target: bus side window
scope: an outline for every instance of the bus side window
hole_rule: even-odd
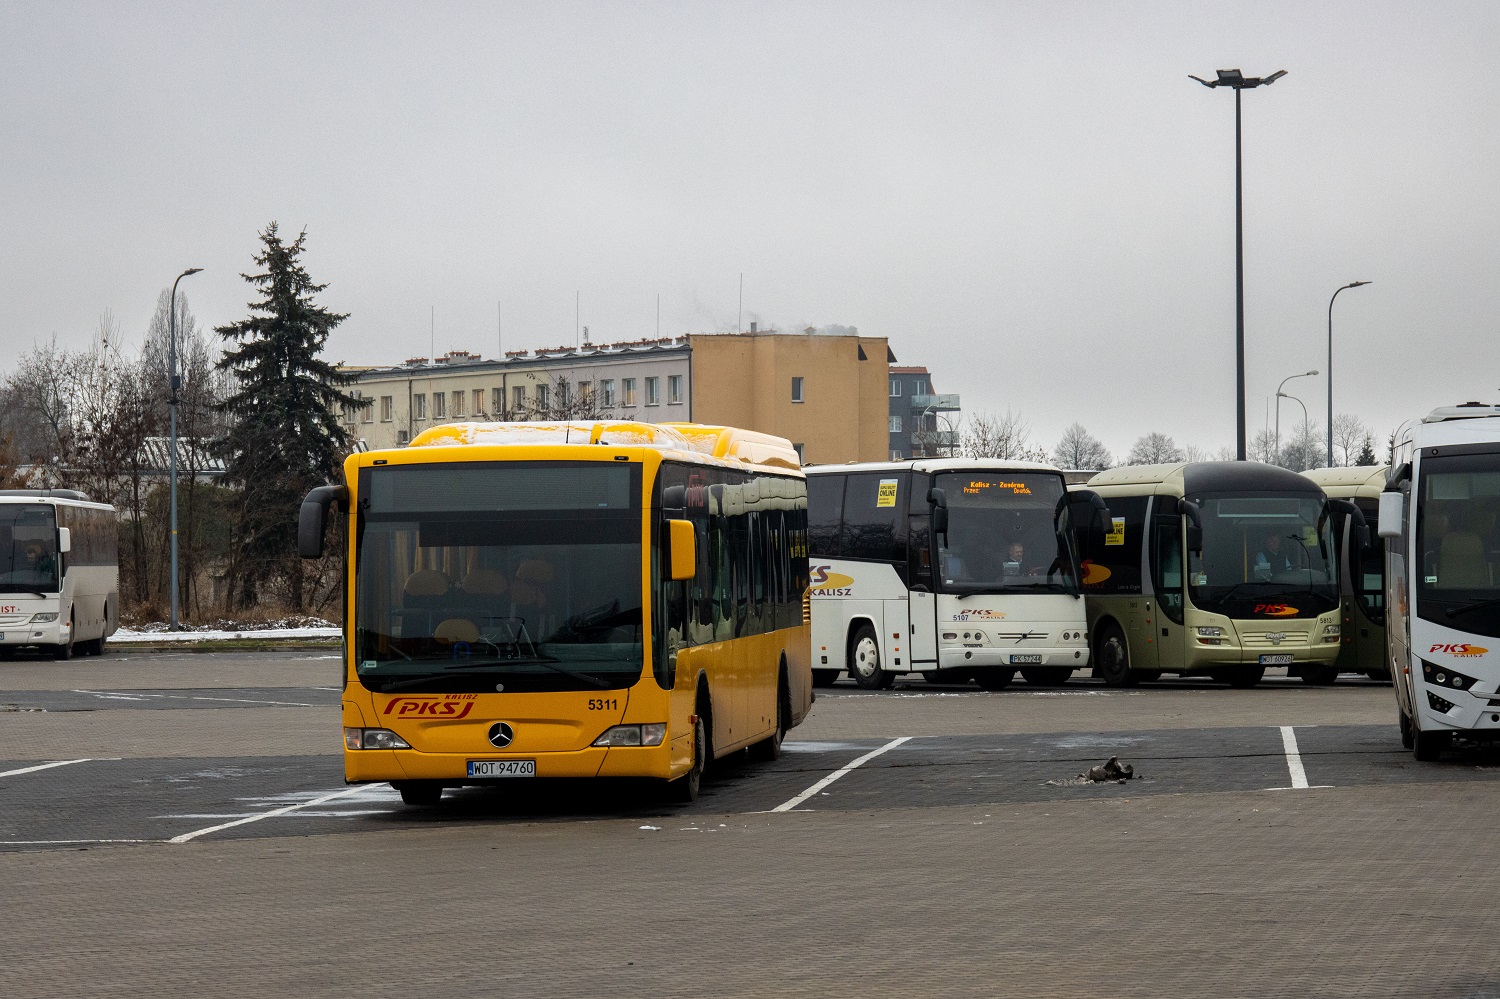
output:
[[[1106,500],[1112,519],[1121,522],[1122,532],[1113,534],[1107,529],[1102,536],[1094,532],[1083,532],[1080,536],[1083,558],[1108,572],[1085,574],[1085,581],[1092,575],[1099,581],[1092,584],[1085,583],[1086,592],[1102,594],[1141,594],[1141,569],[1142,545],[1147,498],[1142,496],[1110,496]]]
[[[906,575],[904,499],[900,494],[901,478],[898,473],[855,473],[849,476],[844,501],[844,523],[841,544],[842,557],[862,560],[893,563],[902,577]]]
[[[808,537],[811,555],[822,557],[835,557],[840,554],[839,541],[844,501],[845,475],[830,474],[809,476],[806,481],[808,521]]]

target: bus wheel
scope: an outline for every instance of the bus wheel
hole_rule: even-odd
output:
[[[812,671],[813,673],[813,685],[816,687],[824,688],[833,686],[839,677],[840,670],[822,669],[816,669]]]
[[[707,758],[707,731],[704,719],[700,714],[694,722],[694,758],[692,766],[687,774],[671,782],[668,786],[673,800],[683,803],[688,803],[698,799]]]
[[[53,646],[52,649],[52,655],[55,660],[62,661],[66,661],[72,658],[74,649],[73,634],[73,619],[70,614],[70,622],[69,637],[67,642]]]
[[[1451,746],[1452,737],[1450,732],[1444,731],[1440,732],[1436,731],[1425,732],[1414,726],[1412,733],[1412,749],[1416,760],[1426,762],[1434,762],[1440,760],[1441,754]]]
[[[443,787],[440,783],[431,781],[399,781],[391,784],[399,793],[405,805],[416,807],[434,807],[438,805],[442,796]]]
[[[1414,741],[1412,724],[1410,720],[1404,712],[1398,707],[1398,723],[1401,741],[1403,748],[1409,750],[1413,749]]]
[[[1138,678],[1130,669],[1128,645],[1125,636],[1117,624],[1109,624],[1101,631],[1095,658],[1096,662],[1095,672],[1110,687],[1131,687],[1137,684]]]
[[[975,676],[981,688],[987,691],[998,691],[1010,685],[1015,675],[1015,670],[1001,667],[977,670]]]
[[[1335,665],[1325,667],[1305,667],[1300,674],[1300,678],[1309,685],[1330,685],[1336,682],[1340,671]]]
[[[849,659],[851,675],[861,689],[889,689],[894,683],[895,675],[882,669],[878,641],[874,629],[868,624],[862,624],[857,630],[851,642]]]
[[[1062,686],[1072,677],[1073,669],[1066,667],[1040,667],[1020,670],[1021,675],[1030,685],[1042,687],[1055,687]]]

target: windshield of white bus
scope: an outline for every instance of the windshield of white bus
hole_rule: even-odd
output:
[[[641,465],[595,462],[468,462],[393,466],[362,470],[360,477],[354,644],[356,674],[368,689],[467,692],[615,689],[631,686],[641,677],[643,648]]]
[[[1416,568],[1416,613],[1420,617],[1446,627],[1500,638],[1500,453],[1422,457],[1417,515],[1416,552],[1420,560]]]
[[[50,504],[7,504],[0,504],[0,593],[59,593],[57,534],[54,510]]]
[[[1188,581],[1192,602],[1199,608],[1237,618],[1316,616],[1338,606],[1337,558],[1326,500],[1321,494],[1202,495],[1190,497],[1200,508],[1204,550],[1189,554]]]
[[[935,476],[934,486],[943,490],[948,510],[947,538],[938,537],[941,590],[952,593],[1043,590],[1077,593],[1075,558],[1069,540],[1063,478],[1057,474],[977,471],[945,472]]]

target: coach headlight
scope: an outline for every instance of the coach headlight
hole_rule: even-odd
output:
[[[59,616],[57,612],[41,612],[33,615],[31,619],[31,623],[38,624],[51,623],[56,621]]]
[[[660,745],[664,739],[667,725],[660,723],[651,723],[639,725],[619,725],[609,728],[591,744],[596,747],[650,747]]]
[[[376,728],[366,729],[345,727],[344,732],[346,748],[350,750],[406,749],[411,748],[409,744],[393,731]]]

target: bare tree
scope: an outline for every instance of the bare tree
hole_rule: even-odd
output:
[[[1140,438],[1133,444],[1126,461],[1126,465],[1137,465],[1183,461],[1183,451],[1170,436],[1157,432],[1152,432]]]
[[[77,356],[58,345],[55,336],[44,345],[38,345],[22,356],[17,369],[5,380],[6,414],[14,429],[13,434],[22,457],[34,466],[40,486],[62,486],[76,458],[75,417],[72,407],[76,386]]]
[[[1017,460],[1048,461],[1046,450],[1031,443],[1030,436],[1030,424],[1019,414],[1008,408],[1003,417],[982,411],[972,414],[962,435],[961,449],[963,456],[969,457]]]
[[[1335,416],[1333,422],[1333,445],[1335,464],[1342,466],[1354,465],[1366,438],[1371,437],[1371,428],[1362,420],[1354,414],[1342,413]]]
[[[1270,429],[1264,429],[1254,434],[1247,447],[1247,456],[1248,460],[1269,464],[1279,464],[1278,446],[1275,434]],[[1231,459],[1235,456],[1230,454]]]
[[[1289,435],[1283,434],[1282,445],[1279,464],[1294,471],[1300,471],[1323,466],[1326,457],[1325,442],[1319,423],[1308,421],[1297,425]]]
[[[1113,466],[1113,457],[1103,442],[1091,435],[1081,424],[1075,422],[1067,428],[1053,451],[1053,460],[1060,468],[1084,470],[1103,470]]]

